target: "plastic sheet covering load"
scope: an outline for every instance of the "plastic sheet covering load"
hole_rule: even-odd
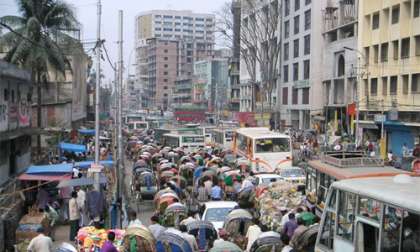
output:
[[[271,184],[266,191],[261,194],[257,199],[257,206],[260,213],[260,222],[268,227],[274,231],[280,232],[282,228],[281,225],[281,220],[282,216],[280,212],[281,208],[294,209],[302,205],[304,198],[301,193],[297,191],[297,185],[287,182],[283,181],[279,181]]]

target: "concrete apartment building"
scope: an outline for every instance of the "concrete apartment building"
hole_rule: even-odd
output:
[[[333,135],[337,131],[342,133],[353,134],[351,123],[355,120],[346,112],[349,105],[354,103],[356,99],[356,93],[358,62],[357,44],[358,4],[357,0],[352,1],[332,0],[324,3],[323,10],[323,26],[324,24],[323,33],[324,42],[323,57],[323,70],[322,74],[323,82],[323,91],[322,95],[324,108],[323,115],[312,117],[314,123],[318,123],[322,129],[327,129],[329,135]]]
[[[401,155],[401,148],[405,142],[408,148],[412,148],[414,144],[419,142],[420,130],[420,0],[396,0],[390,1],[370,0],[368,1],[360,1],[359,16],[359,26],[358,49],[364,58],[360,61],[368,74],[362,75],[358,90],[360,101],[361,119],[367,124],[379,126],[376,131],[362,131],[366,134],[379,134],[381,130],[382,119],[376,116],[377,121],[375,123],[375,115],[386,113],[383,135],[386,141],[387,151],[391,150],[395,155]]]
[[[233,28],[232,41],[232,56],[229,63],[229,67],[230,87],[231,91],[230,96],[230,111],[240,111],[240,54],[241,40],[240,36],[241,26],[241,0],[232,0],[231,5],[231,11],[233,20],[232,21]]]
[[[323,108],[323,100],[321,92],[322,88],[322,73],[325,68],[323,64],[323,11],[326,5],[327,0],[281,0],[282,6],[281,5],[282,14],[280,34],[282,41],[281,63],[279,67],[280,78],[278,88],[278,110],[280,113],[280,124],[281,128],[307,129],[311,127],[312,117],[322,114]]]
[[[156,107],[166,109],[168,108],[168,102],[172,99],[170,96],[175,84],[175,81],[178,77],[184,79],[192,75],[194,62],[211,55],[214,49],[215,37],[215,16],[211,14],[201,14],[188,11],[162,10],[154,10],[141,13],[136,17],[136,36],[135,40],[136,54],[136,75],[142,89],[142,105],[145,107]],[[173,68],[166,72],[165,68]],[[168,60],[163,59],[168,56]]]

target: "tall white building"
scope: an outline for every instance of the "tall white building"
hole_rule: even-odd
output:
[[[324,68],[323,61],[323,9],[327,0],[281,0],[281,6],[282,16],[280,34],[282,41],[281,59],[279,64],[278,97],[277,103],[280,114],[280,124],[282,128],[291,127],[295,129],[305,129],[310,128],[313,117],[317,115],[321,115],[323,110],[322,87],[322,72]]]
[[[161,10],[154,10],[141,13],[136,17],[135,23],[136,31],[135,43],[136,53],[136,79],[140,82],[140,86],[148,90],[146,95],[142,95],[150,101],[142,101],[143,106],[149,107],[161,103],[160,98],[155,96],[165,90],[171,90],[174,86],[174,82],[177,77],[185,78],[192,75],[194,62],[205,58],[213,53],[215,40],[215,16],[212,14],[202,14],[189,11]],[[165,40],[170,41],[172,43],[177,42],[176,55],[172,55],[166,59],[161,59],[155,58],[160,55],[160,51],[170,50],[175,53],[174,49],[167,49],[163,48],[166,44],[160,42]],[[167,83],[162,84],[155,81],[157,72],[160,70],[167,75]],[[157,43],[150,43],[150,39],[156,39]],[[172,66],[173,71],[164,70]],[[149,65],[151,61],[156,62],[153,66]],[[151,72],[151,68],[156,70]]]

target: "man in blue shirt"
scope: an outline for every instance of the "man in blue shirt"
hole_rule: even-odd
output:
[[[215,185],[211,188],[211,199],[214,201],[218,201],[222,200],[223,196],[223,192],[221,187],[217,184]]]

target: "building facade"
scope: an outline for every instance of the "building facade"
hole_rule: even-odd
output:
[[[240,36],[241,28],[241,0],[232,0],[231,4],[232,22],[233,27],[232,42],[232,56],[230,60],[229,70],[230,84],[230,111],[240,111],[240,71],[239,73],[240,65],[240,60],[241,40]]]
[[[357,37],[358,33],[357,29],[358,1],[346,1],[337,0],[326,2],[323,8],[324,18],[323,22],[324,26],[323,33],[324,42],[323,57],[323,69],[322,73],[323,87],[323,91],[322,95],[324,108],[322,115],[312,117],[314,123],[318,123],[321,129],[326,131],[329,136],[346,134],[350,135],[354,135],[353,125],[355,116],[347,110],[356,100],[357,71],[359,54],[357,52]],[[333,137],[328,139],[334,139]]]
[[[323,54],[323,9],[326,5],[327,0],[319,0],[315,1],[307,0],[281,0],[281,8],[282,14],[280,34],[282,41],[281,57],[279,66],[278,105],[278,109],[280,113],[280,128],[307,129],[311,127],[311,117],[322,114],[323,106],[323,99],[319,92],[322,88]]]
[[[360,79],[358,87],[360,114],[363,123],[361,127],[366,124],[376,125],[379,129],[371,134],[378,134],[381,130],[383,121],[384,129],[382,133],[387,151],[391,151],[397,155],[401,155],[402,147],[405,143],[408,148],[412,148],[414,144],[419,142],[420,128],[420,0],[397,0],[391,1],[371,0],[360,2],[359,15],[358,51],[363,56],[360,63],[365,70]],[[368,129],[359,130],[359,134],[366,134],[370,133]],[[385,120],[377,115],[386,114]]]
[[[201,14],[188,11],[158,10],[151,11],[139,14],[136,18],[136,36],[135,40],[136,52],[136,75],[142,89],[143,107],[154,107],[167,109],[168,93],[164,90],[172,90],[175,84],[176,77],[192,76],[194,62],[205,58],[213,53],[215,40],[215,17],[211,14]],[[150,60],[156,60],[156,69],[160,67],[159,62],[160,59],[158,53],[162,46],[171,46],[174,48],[167,48],[168,52],[177,53],[170,58],[177,60],[175,72],[167,75],[167,83],[158,81],[149,73],[145,72],[144,65],[150,65]],[[156,59],[151,56],[150,50],[156,50]],[[150,45],[150,39],[154,40],[155,44]],[[170,41],[166,45],[164,41]],[[168,57],[163,54],[162,57]],[[166,63],[162,63],[164,67]],[[163,89],[166,85],[167,89]]]

